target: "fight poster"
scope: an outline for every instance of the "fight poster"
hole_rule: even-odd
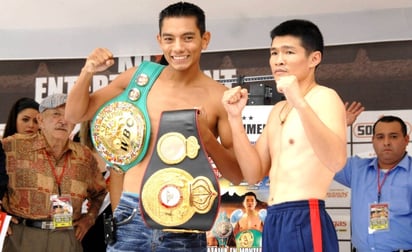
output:
[[[213,228],[207,234],[208,251],[261,251],[262,233],[264,222],[266,216],[267,200],[269,193],[269,181],[268,176],[256,184],[250,185],[245,182],[235,185],[219,175],[219,179],[221,194],[221,207]],[[262,132],[269,114],[272,106],[246,106],[242,114],[244,127],[251,143],[254,144]]]

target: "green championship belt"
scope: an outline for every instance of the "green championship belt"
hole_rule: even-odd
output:
[[[239,248],[254,248],[261,247],[262,245],[262,232],[258,230],[254,229],[248,229],[250,230],[245,230],[238,233],[237,233],[235,238],[236,240],[236,247]]]
[[[126,171],[137,164],[144,158],[149,144],[151,128],[150,121],[147,110],[147,96],[153,84],[165,66],[153,62],[143,61],[134,74],[127,88],[121,94],[107,102],[99,108],[91,123],[91,135],[94,146],[100,155],[110,166]]]
[[[233,227],[228,216],[227,215],[226,211],[221,211],[217,219],[214,224],[214,225],[211,231],[213,235],[216,239],[219,247],[226,247],[228,242],[229,238],[233,231]]]
[[[192,232],[207,231],[211,229],[217,216],[220,202],[220,194],[218,182],[205,151],[198,131],[197,118],[199,111],[195,109],[167,111],[162,113],[156,145],[143,179],[141,194],[141,204],[142,216],[149,227],[156,229],[161,229],[174,232]]]

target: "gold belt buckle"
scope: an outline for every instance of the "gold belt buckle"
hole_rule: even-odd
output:
[[[176,132],[170,132],[165,134],[160,137],[157,146],[157,152],[161,160],[165,163],[171,165],[177,164],[184,160],[186,157],[193,159],[197,157],[200,147],[198,143],[197,138],[193,136],[190,136],[186,139],[184,135],[180,133]]]
[[[155,221],[161,225],[168,227],[178,226],[183,224],[190,220],[195,213],[203,214],[209,212],[215,199],[218,195],[211,182],[207,177],[199,176],[194,178],[187,172],[178,168],[164,168],[154,173],[146,182],[142,190],[142,203],[148,215]]]
[[[96,149],[102,157],[111,164],[120,166],[131,163],[139,156],[142,151],[146,130],[146,125],[144,117],[140,110],[132,104],[127,102],[114,102],[103,108],[95,117],[92,127],[92,139]]]
[[[161,225],[168,227],[178,226],[183,224],[190,220],[195,213],[205,214],[212,208],[214,200],[218,195],[211,181],[206,176],[200,176],[193,178],[191,174],[182,169],[175,167],[168,167],[163,169],[159,169],[148,178],[142,189],[142,203],[147,214],[155,221]],[[157,152],[161,160],[165,163],[171,165],[178,164],[187,157],[192,159],[197,157],[200,147],[196,137],[191,136],[186,139],[183,134],[176,132],[170,132],[160,136],[157,146]]]

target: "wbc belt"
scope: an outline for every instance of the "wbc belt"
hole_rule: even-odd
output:
[[[262,232],[258,230],[254,229],[248,229],[250,230],[245,230],[238,233],[237,233],[235,238],[236,242],[236,247],[239,248],[254,248],[261,247],[262,245]]]
[[[149,61],[143,61],[134,74],[127,88],[121,94],[102,105],[95,115],[91,123],[91,131],[92,141],[95,148],[103,159],[111,166],[120,170],[126,171],[141,161],[145,156],[150,138],[150,120],[147,111],[147,96],[153,84],[165,66]]]
[[[188,110],[166,111],[162,113],[156,144],[150,161],[144,176],[141,191],[141,203],[142,215],[147,225],[152,228],[176,232],[190,232],[207,231],[211,229],[218,212],[220,201],[219,185],[203,146],[198,130],[197,119],[199,111],[195,109]]]

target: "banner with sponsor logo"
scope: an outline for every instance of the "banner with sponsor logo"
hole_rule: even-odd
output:
[[[410,71],[412,64],[412,41],[394,41],[377,43],[330,46],[325,47],[322,63],[317,70],[317,80],[321,84],[335,89],[344,101],[361,101],[368,110],[395,110],[412,108],[412,100],[405,94],[412,93],[412,71]],[[28,60],[0,61],[0,124],[5,123],[8,111],[14,101],[23,96],[31,97],[39,101],[50,94],[58,92],[67,93],[74,84],[86,59],[34,59]],[[210,52],[203,53],[201,59],[201,69],[207,75],[229,87],[236,85],[241,85],[249,88],[253,97],[264,98],[255,105],[271,105],[280,100],[281,96],[277,92],[268,62],[270,56],[268,48],[260,49],[232,51]],[[144,60],[156,61],[160,59],[159,55],[146,55],[134,56],[125,57],[114,57],[115,64],[106,71],[95,75],[90,89],[91,93],[106,85],[119,74],[132,67],[137,66]],[[252,86],[263,86],[263,89],[250,89],[251,84]]]
[[[401,110],[389,110],[367,111],[363,112],[358,118],[351,128],[352,133],[349,139],[352,144],[351,145],[352,148],[351,153],[358,155],[362,157],[370,157],[375,156],[372,145],[373,125],[377,119],[383,116],[391,115],[399,117],[405,121],[407,128],[409,136],[412,129],[412,109],[403,109]],[[407,148],[408,152],[411,153],[412,145],[408,145]]]
[[[368,156],[374,155],[371,140],[373,123],[381,114],[397,114],[406,121],[410,132],[412,119],[412,101],[407,94],[412,92],[412,71],[410,71],[412,64],[412,41],[397,41],[366,44],[358,44],[326,47],[323,60],[317,71],[317,78],[319,83],[337,90],[343,101],[361,101],[367,110],[361,114],[353,126],[348,128],[348,155],[358,154]],[[277,92],[268,62],[270,54],[268,49],[250,50],[211,52],[202,53],[201,69],[207,75],[227,86],[241,85],[249,89],[253,103],[244,110],[243,117],[244,126],[251,142],[255,143],[266,124],[266,120],[273,104],[283,98]],[[76,83],[77,77],[86,59],[49,59],[35,60],[0,61],[0,131],[1,135],[10,108],[14,101],[23,96],[35,98],[39,102],[50,93],[67,93]],[[248,192],[253,192],[257,199],[255,208],[263,222],[268,194],[268,178],[254,185],[242,184],[235,186],[220,177],[222,198],[221,219],[225,225],[219,234],[233,240],[226,243],[227,247],[220,247],[213,232],[208,233],[210,251],[228,251],[220,249],[236,249],[236,236],[232,233],[236,225],[235,221],[240,219],[244,211],[243,196]],[[341,251],[349,251],[345,248],[350,248],[350,233],[348,228],[350,224],[350,190],[334,182],[327,195],[326,204],[334,222],[340,241]],[[107,85],[122,72],[134,66],[138,66],[144,60],[158,61],[159,55],[116,57],[114,66],[105,71],[94,76],[89,92],[93,92]],[[242,237],[242,242],[246,246],[253,235],[258,237],[260,233],[252,232],[246,233]],[[257,251],[258,247],[250,248],[242,247],[240,251]]]

